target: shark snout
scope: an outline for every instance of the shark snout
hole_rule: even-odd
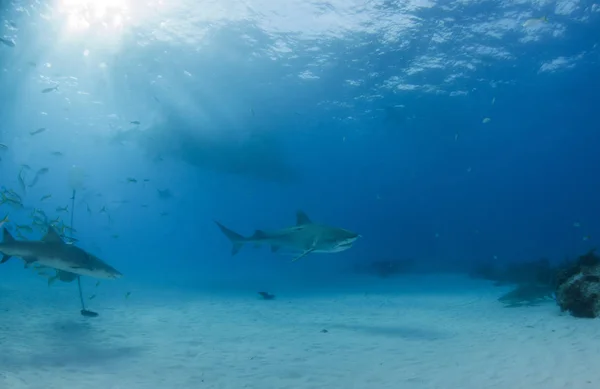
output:
[[[119,279],[123,277],[123,274],[117,270],[113,268],[112,268],[108,271],[107,272],[107,278],[114,279]]]

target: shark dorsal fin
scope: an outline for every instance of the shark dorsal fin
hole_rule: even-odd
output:
[[[14,242],[15,240],[14,238],[9,231],[5,228],[3,230],[3,243],[5,243]]]
[[[42,241],[43,241],[47,243],[64,243],[64,242],[60,236],[53,227],[49,227],[47,234],[43,237]]]
[[[301,225],[312,224],[311,220],[308,217],[303,211],[299,210],[297,212],[297,220],[296,225]]]

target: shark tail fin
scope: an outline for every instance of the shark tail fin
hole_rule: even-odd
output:
[[[246,240],[243,236],[231,230],[219,223],[219,222],[215,221],[215,222],[219,228],[227,238],[231,241],[233,245],[232,250],[232,255],[237,254],[242,247]]]
[[[10,243],[15,242],[15,240],[8,230],[5,227],[3,230],[3,243]],[[7,262],[11,257],[10,255],[2,254],[2,259],[0,260],[0,264]]]

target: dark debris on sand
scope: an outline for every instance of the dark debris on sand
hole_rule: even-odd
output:
[[[552,265],[546,258],[534,261],[516,263],[500,266],[493,264],[480,265],[469,274],[473,277],[494,281],[496,286],[511,285],[516,285],[514,289],[503,295],[498,300],[510,307],[535,305],[546,300],[554,299],[563,312],[569,312],[573,317],[591,318],[600,317],[600,257],[592,250],[573,261],[567,260],[559,265]]]
[[[587,318],[595,318],[600,316],[600,257],[596,255],[594,249],[586,254],[581,256],[577,260],[567,264],[560,269],[557,275],[557,288],[556,292],[557,302],[562,311],[565,311],[576,317]]]

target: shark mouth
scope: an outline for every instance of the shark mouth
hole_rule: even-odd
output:
[[[354,241],[345,241],[338,244],[337,243],[336,249],[337,251],[341,251],[346,250],[352,247]]]

